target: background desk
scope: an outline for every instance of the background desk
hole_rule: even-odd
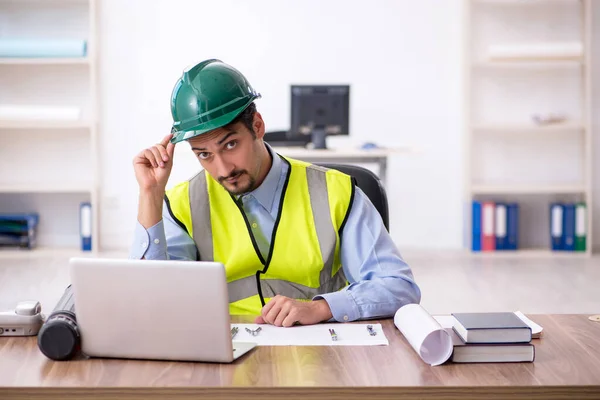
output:
[[[600,399],[600,325],[581,315],[530,316],[544,327],[545,337],[536,341],[536,359],[534,363],[496,364],[454,364],[432,367],[422,362],[390,320],[380,320],[391,346],[361,347],[260,347],[231,364],[218,364],[96,359],[84,359],[67,362],[54,362],[47,359],[39,352],[34,338],[0,338],[0,398],[41,398],[48,399],[87,398],[127,398],[146,399],[197,398],[202,395],[212,398],[260,399],[279,398],[314,398],[367,400],[381,398],[404,399],[408,398],[465,399],[469,398],[586,399]]]
[[[380,148],[367,150],[355,149],[307,149],[300,147],[274,147],[274,150],[281,155],[308,162],[319,163],[319,162],[342,163],[352,164],[373,163],[377,163],[379,170],[379,177],[385,186],[387,183],[387,165],[389,156],[396,154],[410,153],[412,151],[407,148],[400,148],[386,149]]]

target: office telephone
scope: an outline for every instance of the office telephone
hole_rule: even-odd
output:
[[[14,310],[8,311],[0,312],[0,337],[7,336],[33,336],[37,335],[44,321],[44,317],[41,313],[41,304],[36,301],[22,301],[24,302],[19,302]]]

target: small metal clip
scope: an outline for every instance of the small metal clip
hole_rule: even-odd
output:
[[[338,339],[338,337],[334,329],[329,329],[329,332],[331,336],[332,341],[337,341]]]
[[[378,333],[374,330],[372,325],[367,325],[367,327],[366,327],[368,331],[371,336],[376,336],[377,334]]]
[[[245,329],[249,334],[253,336],[257,336],[262,329],[261,327],[256,328],[258,329],[252,330],[247,327]]]

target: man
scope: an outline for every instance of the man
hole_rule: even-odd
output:
[[[280,156],[264,142],[265,122],[253,103],[260,96],[238,70],[218,60],[206,60],[184,72],[173,91],[171,106],[174,122],[172,132],[159,143],[140,152],[133,161],[136,178],[140,187],[138,222],[131,256],[135,258],[219,261],[225,265],[230,299],[230,314],[257,315],[256,322],[284,326],[313,324],[334,319],[340,322],[391,316],[404,304],[420,302],[420,291],[407,264],[402,260],[375,207],[346,174]],[[165,192],[172,166],[175,143],[187,141],[205,171]]]

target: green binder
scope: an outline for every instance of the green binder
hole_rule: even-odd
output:
[[[587,232],[587,208],[585,203],[581,202],[576,204],[576,215],[575,220],[576,224],[575,229],[575,251],[582,251],[582,252],[586,250]]]

